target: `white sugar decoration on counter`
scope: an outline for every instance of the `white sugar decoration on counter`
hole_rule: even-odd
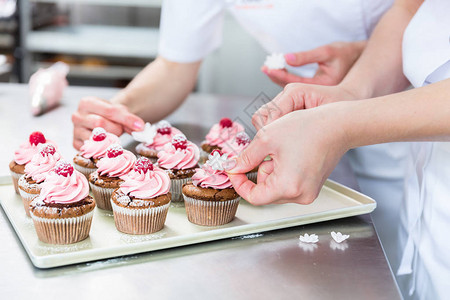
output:
[[[150,124],[149,122],[145,123],[144,130],[142,131],[135,131],[131,133],[133,137],[136,141],[141,142],[148,144],[152,144],[153,140],[157,133],[157,129],[156,126]]]
[[[340,232],[335,233],[337,232],[332,231],[331,234],[332,238],[338,243],[340,243],[344,241],[350,237],[350,235],[344,235]]]
[[[306,233],[302,236],[303,235],[300,235],[299,240],[304,243],[317,243],[319,240],[318,236],[316,234],[312,234],[310,235]]]
[[[284,69],[286,66],[286,62],[283,54],[281,53],[272,53],[272,54],[267,56],[265,61],[264,64],[267,68],[272,69]]]

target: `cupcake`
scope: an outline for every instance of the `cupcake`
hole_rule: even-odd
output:
[[[14,152],[14,157],[9,166],[16,193],[19,193],[18,185],[18,181],[21,176],[25,174],[25,166],[39,150],[38,145],[40,144],[47,143],[45,136],[41,132],[37,131],[32,133],[29,137],[29,141],[20,145],[19,149]],[[53,144],[55,143],[48,141]]]
[[[34,198],[40,194],[42,183],[51,170],[55,167],[56,163],[61,159],[61,155],[56,150],[54,146],[50,144],[40,144],[39,148],[39,152],[34,155],[30,162],[26,165],[24,170],[25,174],[21,176],[18,182],[19,191],[22,198],[25,210],[27,216],[30,216],[29,211],[29,205]]]
[[[111,203],[113,211],[116,228],[123,233],[132,234],[149,234],[161,230],[164,226],[171,199],[170,188],[170,179],[166,172],[154,166],[149,159],[141,156],[136,162],[133,168],[127,175],[123,176],[124,182],[120,183],[120,188],[114,191],[111,197]]]
[[[90,229],[95,206],[95,201],[89,194],[89,186],[85,176],[78,171],[74,170],[73,166],[66,162],[61,160],[57,164],[53,171],[50,172],[43,183],[40,195],[33,200],[30,205],[30,213],[38,238],[43,242],[53,244],[69,244],[78,242],[87,238],[89,234]]]
[[[157,161],[158,157],[157,156],[158,152],[162,150],[166,144],[170,142],[174,136],[178,134],[182,134],[182,132],[176,128],[171,126],[170,122],[163,120],[154,125],[149,124],[151,123],[146,123],[143,131],[139,132],[131,132],[135,140],[141,143],[136,146],[136,152],[139,156],[143,156],[149,158],[153,163]]]
[[[234,138],[238,132],[244,131],[244,127],[238,122],[234,122],[228,118],[222,118],[218,124],[214,124],[206,136],[205,141],[201,144],[203,161],[207,160],[208,156],[212,151],[216,149],[221,150],[225,142],[230,140]]]
[[[89,139],[85,141],[81,148],[79,153],[75,156],[73,160],[75,168],[89,179],[89,175],[97,169],[96,164],[100,158],[104,157],[109,146],[113,144],[119,143],[119,138],[115,135],[111,133],[107,133],[103,128],[98,127],[93,130]]]
[[[181,191],[183,184],[189,181],[195,172],[195,169],[198,168],[198,163],[200,155],[200,150],[196,145],[186,139],[186,138],[183,134],[179,134],[174,136],[171,142],[167,143],[164,147],[158,154],[158,166],[167,172],[171,180],[171,185],[172,201],[177,202],[183,201],[182,193]]]
[[[107,148],[105,157],[101,158],[97,163],[98,169],[89,175],[89,183],[98,208],[108,210],[112,210],[110,199],[113,191],[119,188],[119,184],[124,181],[120,177],[126,175],[132,168],[136,160],[135,155],[129,151],[124,149],[118,144],[113,144]]]
[[[227,154],[221,155],[220,150],[214,150],[205,164],[201,168],[197,169],[192,178],[192,182],[187,183],[183,186],[182,191],[184,198],[187,216],[189,221],[195,224],[206,226],[217,226],[226,224],[232,221],[234,218],[239,204],[240,198],[232,186],[227,174],[224,170],[223,164],[227,159]]]
[[[245,149],[247,148],[251,141],[250,137],[243,131],[236,134],[236,135],[233,139],[224,143],[222,147],[222,153],[227,154],[229,159],[238,157],[241,152]],[[249,179],[255,183],[256,183],[257,179],[257,177],[258,167],[255,167],[255,168],[246,174]]]

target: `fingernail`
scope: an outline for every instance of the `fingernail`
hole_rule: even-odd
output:
[[[269,69],[266,68],[262,69],[262,72],[266,74],[267,76],[268,72],[268,70]]]
[[[231,160],[228,160],[223,163],[223,167],[225,171],[229,171],[236,167],[237,163],[238,162],[234,159],[229,159]]]
[[[285,57],[286,61],[291,62],[295,62],[296,58],[296,56],[294,54],[290,53],[286,54],[285,53]]]
[[[134,121],[133,127],[134,129],[139,130],[143,128],[143,124],[141,122],[137,121],[135,123]]]

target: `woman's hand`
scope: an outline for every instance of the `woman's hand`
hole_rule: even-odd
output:
[[[339,84],[359,57],[366,45],[366,41],[360,41],[356,42],[337,42],[322,46],[309,51],[285,54],[286,63],[292,66],[302,66],[307,64],[318,63],[318,69],[314,77],[310,78],[301,77],[290,73],[285,69],[279,70],[271,70],[264,66],[260,69],[275,83],[283,87],[290,83],[304,83],[322,85],[334,85]]]
[[[260,107],[254,114],[251,121],[257,130],[263,127],[291,112],[298,110],[313,108],[321,105],[339,101],[350,100],[355,100],[359,98],[356,91],[350,90],[341,85],[329,87],[328,86],[310,85],[298,83],[286,85],[283,91],[276,96],[273,100]]]
[[[295,111],[280,118],[259,130],[255,138],[251,143],[240,155],[235,162],[227,167],[230,179],[236,191],[245,199],[255,205],[261,205],[273,203],[277,204],[291,202],[302,204],[308,204],[315,200],[323,184],[342,156],[347,150],[346,131],[342,125],[341,121],[346,119],[334,103],[324,106],[307,110]],[[257,185],[247,179],[245,173],[250,171],[259,164]],[[268,156],[272,157],[270,161],[263,161]]]
[[[89,139],[91,131],[96,127],[103,127],[105,130],[118,136],[122,135],[125,132],[137,131],[143,129],[144,125],[144,121],[136,115],[130,113],[124,105],[118,104],[114,104],[102,99],[94,97],[86,97],[81,99],[77,111],[72,114],[72,121],[74,125],[74,130],[73,145],[77,150],[82,146],[84,140]]]

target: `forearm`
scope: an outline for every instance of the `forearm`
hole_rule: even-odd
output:
[[[340,86],[355,93],[357,99],[370,98],[397,92],[404,90],[410,84],[403,74],[402,61],[402,46],[403,34],[407,26],[417,10],[420,6],[423,0],[401,0],[395,2],[391,8],[382,18],[376,27],[363,53],[344,79]]]
[[[335,114],[337,121],[344,133],[344,139],[349,149],[366,145],[398,141],[450,141],[450,135],[450,88],[450,78],[424,87],[386,96],[360,101],[350,101],[331,104],[330,106],[334,106],[335,111],[329,110],[329,114]]]
[[[196,82],[198,72],[201,62],[190,63],[186,64],[175,63],[165,60],[164,58],[158,57],[155,61],[146,66],[130,83],[127,87],[118,93],[111,102],[124,104],[133,113],[150,122],[154,122],[164,118],[172,112],[179,106],[192,90]]]

